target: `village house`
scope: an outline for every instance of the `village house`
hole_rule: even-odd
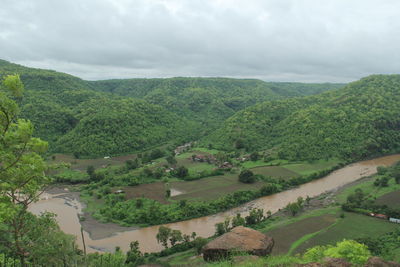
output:
[[[214,156],[212,155],[197,155],[195,154],[193,155],[189,158],[188,159],[192,160],[194,162],[202,162],[215,163],[216,160]]]
[[[382,219],[388,220],[388,216],[387,216],[383,214],[369,213],[370,216]]]
[[[232,164],[228,162],[225,162],[218,166],[219,169],[229,169],[233,168],[233,165]]]

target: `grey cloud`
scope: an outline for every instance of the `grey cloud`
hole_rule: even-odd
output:
[[[323,0],[304,0],[300,1],[280,0],[250,0],[246,1],[234,0],[84,0],[77,1],[58,0],[0,0],[0,58],[35,67],[49,68],[70,73],[86,79],[141,77],[202,76],[251,77],[269,80],[292,81],[348,82],[373,73],[399,73],[400,57],[398,50],[400,43],[400,18],[397,13],[400,8],[400,2],[395,0]]]

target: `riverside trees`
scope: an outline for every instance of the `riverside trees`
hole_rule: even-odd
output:
[[[37,138],[32,137],[33,131],[33,126],[28,120],[18,119],[19,110],[17,102],[22,96],[23,85],[18,75],[10,75],[5,77],[0,87],[0,241],[0,252],[19,260],[21,265],[25,267],[27,259],[40,264],[51,262],[54,264],[61,264],[63,259],[62,255],[67,255],[73,248],[66,248],[72,244],[72,239],[61,232],[56,224],[52,215],[47,214],[37,217],[28,212],[28,205],[37,200],[43,188],[49,181],[45,174],[46,164],[40,154],[47,150],[47,143]],[[45,260],[44,257],[46,253],[48,256]]]

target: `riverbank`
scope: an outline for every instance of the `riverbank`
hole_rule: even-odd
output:
[[[198,236],[205,237],[213,235],[215,230],[214,225],[222,221],[227,217],[232,217],[239,213],[246,216],[250,208],[261,208],[265,211],[269,210],[273,213],[285,207],[288,203],[296,201],[298,197],[314,197],[326,192],[343,186],[359,179],[365,176],[369,176],[375,173],[377,166],[387,166],[392,164],[400,159],[400,155],[394,155],[351,164],[334,172],[323,178],[302,185],[296,188],[265,197],[260,198],[233,209],[209,216],[168,224],[168,227],[179,230],[185,234],[190,234],[195,231]],[[84,232],[85,240],[90,252],[101,251],[114,251],[115,247],[119,246],[124,251],[128,250],[130,242],[135,240],[139,241],[140,249],[144,252],[155,252],[161,250],[162,246],[158,244],[155,237],[158,231],[158,226],[154,226],[131,230],[113,232],[111,229],[108,233],[112,235],[99,239],[95,239],[90,236],[88,231],[92,231],[88,222],[87,228]],[[41,210],[47,210],[58,214],[57,220],[62,230],[77,237],[78,246],[82,244],[81,236],[81,222],[79,222],[78,215],[82,213],[82,204],[76,205],[76,200],[71,200],[72,204],[67,204],[55,195],[50,197],[54,201],[42,200],[32,205],[32,212],[36,213]]]

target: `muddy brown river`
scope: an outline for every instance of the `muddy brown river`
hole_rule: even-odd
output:
[[[233,209],[217,214],[194,219],[167,224],[168,227],[179,230],[183,233],[188,234],[196,232],[197,236],[208,237],[214,234],[215,228],[214,224],[224,221],[226,217],[232,217],[239,213],[246,216],[250,208],[261,208],[265,211],[269,210],[273,213],[285,207],[288,203],[296,201],[298,197],[313,197],[342,186],[366,176],[374,174],[378,166],[388,166],[400,160],[400,154],[358,162],[344,167],[322,178],[302,185],[296,188],[269,196],[260,198]],[[116,246],[120,246],[123,251],[128,251],[130,242],[135,240],[139,241],[141,252],[154,252],[162,250],[162,246],[157,243],[156,236],[159,226],[153,226],[132,230],[115,232],[112,236],[100,239],[92,239],[88,233],[84,230],[84,236],[88,252],[105,251],[114,251]],[[55,213],[61,229],[66,233],[76,236],[78,245],[82,248],[81,225],[77,215],[82,213],[82,204],[75,199],[60,198],[58,194],[53,194],[47,193],[42,196],[42,199],[30,206],[30,211],[36,214],[46,211]]]

